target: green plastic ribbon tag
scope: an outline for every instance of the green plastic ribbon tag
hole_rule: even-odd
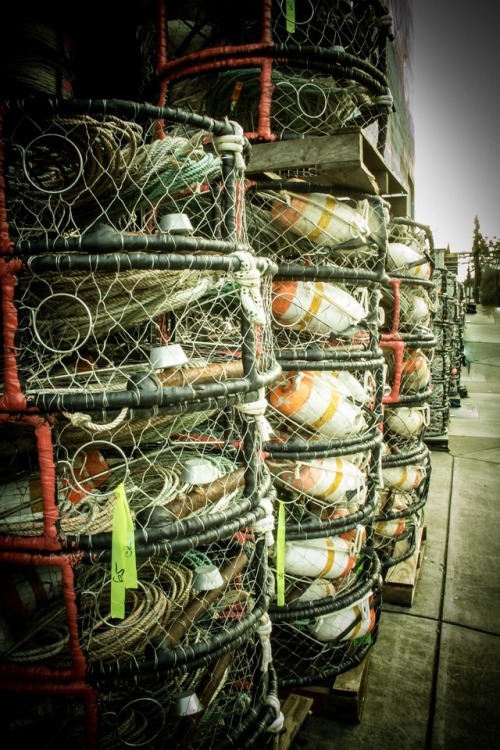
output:
[[[124,484],[120,484],[115,490],[115,502],[113,514],[112,541],[112,564],[111,583],[111,617],[125,619],[125,598],[126,588],[138,588],[134,531],[133,523],[125,492]]]
[[[295,0],[286,0],[286,29],[288,33],[295,33]]]
[[[285,606],[285,567],[284,563],[285,553],[285,506],[282,501],[278,501],[278,519],[276,545],[276,598],[278,606]]]

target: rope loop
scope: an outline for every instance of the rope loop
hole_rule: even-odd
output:
[[[114,421],[104,424],[100,424],[92,422],[92,418],[88,415],[80,412],[71,413],[66,411],[61,412],[69,420],[74,427],[83,428],[96,432],[108,431],[112,430],[121,424],[127,415],[128,411],[128,407],[124,407]]]
[[[251,322],[262,326],[266,324],[267,318],[260,292],[261,280],[261,274],[256,266],[255,257],[250,253],[246,251],[237,251],[233,254],[238,257],[241,263],[241,267],[239,271],[233,271],[232,276],[235,282],[240,286],[241,300],[242,305]]]
[[[261,389],[259,393],[260,398],[251,402],[235,404],[234,408],[241,412],[244,416],[253,417],[260,437],[263,442],[268,442],[273,434],[273,430],[265,416],[265,413],[268,405],[268,401],[263,394],[263,389]]]
[[[278,697],[274,695],[268,695],[265,701],[266,705],[270,705],[275,711],[276,715],[276,719],[266,730],[275,734],[280,733],[283,729],[285,718],[283,713],[281,710],[281,703]]]
[[[265,496],[260,499],[259,505],[265,512],[265,517],[254,523],[252,528],[255,533],[262,533],[266,535],[267,546],[271,546],[274,544],[273,531],[275,527],[274,508],[272,501],[269,497]]]
[[[232,134],[217,136],[213,138],[214,147],[218,153],[233,153],[235,160],[235,168],[238,170],[244,171],[246,167],[245,161],[243,157],[243,151],[246,141],[241,126],[237,127],[238,132]]]

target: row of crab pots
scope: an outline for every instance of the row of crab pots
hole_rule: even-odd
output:
[[[423,508],[427,498],[430,474],[430,458],[424,440],[431,418],[430,400],[432,396],[432,367],[436,343],[433,330],[433,322],[436,306],[436,295],[432,279],[432,236],[426,228],[408,219],[393,219],[388,227],[387,269],[389,280],[382,288],[381,304],[384,314],[380,329],[380,345],[384,355],[386,369],[383,402],[383,442],[381,464],[382,469],[377,491],[377,500],[374,518],[374,543],[381,560],[384,573],[390,568],[413,554],[417,543],[418,531],[423,521]]]
[[[445,268],[439,268],[434,271],[439,291],[439,308],[436,317],[436,322],[446,329],[446,337],[443,333],[443,350],[449,355],[450,365],[448,372],[449,384],[449,397],[454,398],[460,397],[460,381],[461,371],[464,360],[464,324],[465,312],[463,283],[458,281],[456,274]]]
[[[464,311],[463,298],[463,286],[451,270],[444,268],[435,268],[433,274],[438,293],[438,307],[434,322],[434,330],[437,344],[432,365],[432,376],[431,417],[427,435],[430,439],[446,436],[448,431],[451,404],[459,405],[458,399],[460,392],[460,378],[464,355],[463,328]]]
[[[375,642],[380,611],[380,562],[373,550],[372,527],[381,443],[380,423],[384,363],[378,348],[378,279],[384,271],[384,213],[381,201],[342,201],[328,193],[314,192],[306,180],[275,180],[253,184],[247,192],[247,222],[257,254],[267,252],[279,268],[272,281],[271,308],[274,348],[283,372],[267,390],[268,439],[264,444],[266,463],[273,477],[277,501],[277,514],[270,563],[276,578],[276,597],[269,610],[273,625],[273,659],[280,688],[309,684],[347,670],[360,661]]]
[[[391,40],[391,22],[385,5],[377,0],[334,3],[324,0],[314,4],[300,2],[293,10],[276,0],[262,0],[243,9],[212,6],[197,0],[186,9],[170,8],[165,12],[164,3],[159,3],[159,13],[150,32],[158,42],[150,68],[155,70],[160,103],[169,102],[219,118],[230,116],[237,120],[251,140],[270,141],[293,135],[312,136],[331,135],[336,129],[352,125],[372,128],[381,145],[385,142],[385,125],[394,105],[386,73],[387,42]]]
[[[252,746],[281,720],[270,650],[269,600],[273,585],[268,562],[274,493],[270,472],[262,458],[265,391],[282,370],[274,355],[270,321],[273,263],[256,257],[246,238],[242,214],[245,139],[231,125],[175,110],[116,102],[77,102],[39,103],[23,108],[7,106],[5,197],[10,236],[2,238],[2,296],[4,356],[0,442],[10,458],[0,473],[1,658],[0,679],[12,712],[4,731],[12,739],[52,736],[57,708],[26,713],[33,692],[49,704],[52,695],[81,703],[72,721],[57,734],[81,747],[154,746],[158,737],[171,736],[176,745],[197,748]],[[16,702],[8,696],[15,683]]]

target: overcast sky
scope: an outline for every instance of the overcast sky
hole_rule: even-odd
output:
[[[470,252],[476,214],[479,218],[481,233],[488,237],[500,237],[500,34],[497,19],[497,3],[490,0],[476,0],[470,3],[461,3],[450,0],[413,0],[414,32],[413,68],[416,165],[415,170],[415,219],[431,227],[436,248],[450,246],[451,252]]]

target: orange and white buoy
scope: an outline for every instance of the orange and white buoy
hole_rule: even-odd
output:
[[[431,377],[431,364],[428,358],[422,350],[418,349],[413,349],[405,353],[403,357],[401,371],[401,386],[403,390],[412,392],[422,390],[430,383]]]
[[[99,495],[99,489],[104,483],[108,481],[111,475],[108,463],[100,451],[94,447],[87,446],[79,449],[74,455],[71,467],[70,477],[63,477],[61,481],[61,491],[65,499],[75,504],[79,502],[90,495]]]
[[[307,427],[329,438],[342,438],[360,433],[366,428],[366,421],[361,407],[353,403],[336,391],[328,380],[313,371],[303,371],[299,373],[287,373],[283,381],[270,390],[269,397],[269,402],[277,411],[301,425]]]
[[[366,494],[366,475],[361,469],[342,457],[329,457],[303,462],[287,463],[283,465],[278,462],[269,462],[269,467],[272,473],[282,481],[300,492],[321,500],[328,504],[335,504],[356,499],[359,505],[363,505]]]
[[[376,621],[375,610],[373,606],[373,593],[369,591],[353,605],[319,617],[311,623],[310,630],[311,634],[321,642],[325,642],[337,640],[343,641],[355,639],[368,634],[374,629]]]
[[[387,251],[386,264],[388,271],[404,272],[411,276],[422,279],[430,279],[432,272],[432,268],[430,262],[415,249],[401,242],[389,242]]]
[[[353,296],[340,287],[326,282],[316,281],[291,281],[285,280],[272,282],[272,298],[271,303],[274,322],[280,326],[299,331],[307,331],[313,334],[324,335],[339,335],[354,327],[366,318],[367,313],[364,306]]]
[[[410,492],[418,488],[425,477],[427,472],[426,467],[412,464],[407,465],[382,467],[382,475],[385,487],[389,489],[397,489],[406,492]]]
[[[424,290],[409,289],[401,293],[401,324],[428,327],[430,323],[431,315],[431,304],[430,299]]]
[[[364,383],[359,382],[350,372],[345,370],[335,371],[324,370],[326,371],[319,371],[318,375],[331,382],[332,388],[343,395],[347,398],[361,405],[371,403],[375,389],[375,381],[371,372],[367,371],[364,374]]]
[[[401,516],[393,519],[377,521],[373,523],[373,529],[376,536],[393,539],[403,534],[406,529],[406,524],[405,517]]]
[[[286,191],[282,191],[279,198],[272,202],[271,212],[273,223],[284,230],[289,230],[299,237],[303,237],[318,245],[334,245],[346,242],[354,239],[366,241],[370,235],[369,214],[369,206],[368,201],[364,200],[358,202],[356,207],[351,207],[348,203],[338,200],[329,194],[319,193],[300,194]]]
[[[393,539],[398,537],[404,533],[406,529],[406,518],[409,509],[405,496],[400,492],[390,492],[386,490],[378,490],[378,498],[376,516],[393,511],[401,512],[406,514],[395,518],[385,519],[381,518],[374,521],[373,528],[376,540],[378,538],[389,539]]]
[[[297,576],[304,576],[314,578],[336,579],[345,576],[353,569],[359,554],[359,549],[349,541],[338,536],[289,542],[285,546],[284,564],[286,573]]]

